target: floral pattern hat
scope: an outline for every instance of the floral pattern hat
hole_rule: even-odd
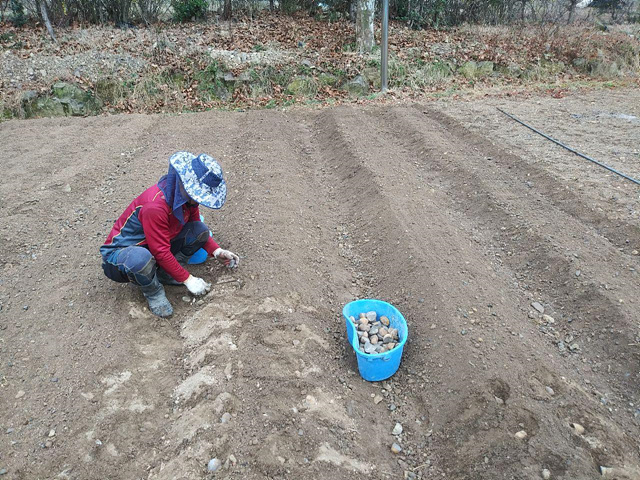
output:
[[[223,175],[222,169],[215,159],[205,154],[201,154],[196,156],[188,152],[178,152],[171,156],[169,162],[178,174],[187,193],[193,200],[200,204],[213,209],[220,209],[225,203],[227,190]]]

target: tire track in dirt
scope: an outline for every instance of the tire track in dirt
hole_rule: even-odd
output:
[[[365,115],[358,115],[355,110],[338,110],[339,114],[327,113],[319,124],[320,144],[331,145],[325,155],[337,164],[331,175],[341,187],[336,200],[350,206],[350,214],[360,235],[371,235],[368,242],[359,242],[359,249],[369,261],[370,276],[384,279],[376,289],[385,297],[391,289],[400,287],[387,298],[398,298],[400,292],[415,292],[429,285],[431,291],[423,290],[427,304],[436,303],[436,313],[426,312],[411,299],[403,308],[409,319],[454,316],[438,303],[439,298],[448,298],[454,305],[465,296],[451,280],[438,276],[471,270],[473,278],[481,281],[483,272],[464,266],[464,260],[484,255],[472,245],[483,240],[477,228],[471,241],[466,240],[466,230],[457,231],[452,220],[466,220],[457,211],[456,202],[449,199],[452,191],[438,192],[457,185],[457,179],[433,170],[426,172],[416,160],[415,147],[425,148],[423,141],[412,138],[410,129],[396,127],[395,122],[382,121],[378,111]],[[531,458],[510,445],[506,429],[526,425],[526,430],[537,435],[536,442],[546,438],[566,438],[563,446],[542,440],[536,460],[545,462],[561,472],[565,469],[557,453],[572,456],[573,443],[559,427],[564,419],[556,418],[552,425],[539,425],[540,421],[548,424],[544,394],[537,405],[518,408],[516,399],[508,412],[494,411],[492,395],[502,399],[527,394],[527,388],[542,388],[540,377],[559,390],[563,389],[560,377],[543,367],[533,371],[522,370],[514,365],[520,380],[505,382],[498,378],[477,382],[478,372],[473,372],[469,364],[484,362],[493,368],[512,359],[531,356],[530,345],[522,346],[483,318],[480,327],[493,330],[493,343],[501,348],[497,353],[473,354],[473,360],[452,362],[448,367],[453,374],[444,381],[435,374],[434,391],[425,401],[431,404],[436,428],[442,429],[434,442],[445,451],[453,448],[460,454],[450,463],[445,461],[444,469],[451,468],[464,478],[471,472],[481,476],[482,452],[473,449],[477,425],[483,419],[499,425],[485,433],[483,445],[485,454],[489,446],[504,463],[500,468],[507,469],[530,462]],[[460,348],[459,336],[445,330],[436,341],[431,341],[428,326],[414,321],[411,325],[413,335],[430,344],[429,355],[415,351],[411,341],[406,363],[427,365],[422,375],[432,377],[450,357],[449,348]],[[598,405],[583,391],[573,413],[582,409],[593,413],[593,423],[605,422]],[[497,307],[506,318],[520,315],[516,288],[508,300],[517,305],[515,310],[507,305]],[[623,456],[626,435],[620,430],[611,440],[618,445],[610,460]],[[502,298],[502,291],[477,285],[471,289],[489,298]],[[466,398],[471,405],[459,409],[440,399],[448,398]],[[380,259],[374,251],[376,242],[382,235],[387,246],[396,245],[392,250],[384,249]],[[436,136],[430,152],[424,156],[430,160],[445,152],[438,150],[442,140]],[[412,269],[412,258],[417,259],[416,264],[426,265],[439,281],[437,286],[423,269]],[[508,291],[511,276],[509,271],[498,277]],[[410,380],[411,375],[401,369],[396,382]],[[529,328],[526,320],[519,326],[510,325],[506,330]],[[584,473],[596,471],[598,466],[596,460]],[[566,392],[580,391],[571,381]],[[438,383],[447,383],[446,391],[438,392]],[[457,431],[453,445],[450,438],[453,427]],[[359,203],[357,198],[367,198],[366,204]],[[441,259],[444,252],[451,256],[447,260]],[[456,256],[461,256],[463,261],[456,265]],[[538,356],[536,363],[547,363]],[[462,319],[446,318],[456,323]],[[393,232],[405,233],[397,238]],[[445,214],[442,207],[452,209]],[[486,382],[486,391],[479,385]],[[441,363],[431,361],[435,356]],[[398,261],[400,254],[406,261]]]

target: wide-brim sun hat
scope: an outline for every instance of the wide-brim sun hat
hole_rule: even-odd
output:
[[[215,159],[206,154],[201,154],[196,156],[188,152],[178,152],[171,156],[169,163],[177,172],[188,195],[196,202],[207,207],[214,209],[219,209],[225,204],[227,190],[223,175],[222,169]]]

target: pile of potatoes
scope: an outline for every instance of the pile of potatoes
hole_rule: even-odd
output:
[[[359,348],[361,352],[369,354],[377,354],[392,350],[397,344],[399,340],[398,329],[390,327],[390,321],[385,315],[378,318],[375,311],[370,311],[365,313],[360,313],[358,320],[353,316],[349,317],[351,322],[356,326],[360,344]]]

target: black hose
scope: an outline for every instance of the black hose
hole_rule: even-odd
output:
[[[618,171],[613,168],[577,151],[570,147],[541,132],[499,108],[497,107],[495,108],[512,119],[558,145],[581,157],[598,165],[640,186],[640,181],[624,174]]]

